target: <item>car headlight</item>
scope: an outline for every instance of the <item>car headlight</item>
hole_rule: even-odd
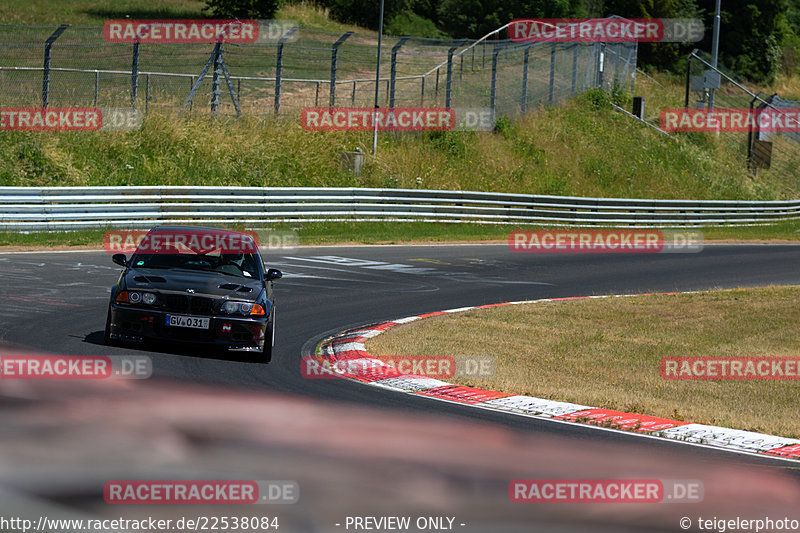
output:
[[[248,302],[226,301],[221,308],[222,312],[226,314],[238,314],[242,315],[259,314],[263,314],[263,308],[259,305]],[[261,309],[260,313],[254,311]]]
[[[135,304],[140,302],[142,298],[142,297],[141,293],[135,291],[132,291],[128,292],[128,299],[130,303]]]
[[[155,294],[151,293],[143,293],[142,296],[142,300],[145,304],[150,305],[151,305],[155,304],[157,300],[157,296]]]

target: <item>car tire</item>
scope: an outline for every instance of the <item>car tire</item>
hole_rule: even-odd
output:
[[[111,333],[110,329],[111,325],[111,309],[110,305],[109,305],[105,327],[104,334],[104,344],[107,346],[117,346],[120,344],[111,338]]]
[[[267,364],[271,362],[274,345],[275,331],[275,315],[276,311],[274,307],[272,309],[272,316],[268,323],[265,331],[264,346],[262,352],[262,356],[261,363]]]

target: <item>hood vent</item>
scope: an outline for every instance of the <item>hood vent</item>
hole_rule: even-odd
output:
[[[221,289],[234,291],[242,293],[248,293],[252,292],[252,288],[243,285],[228,283],[224,284],[217,286]]]
[[[158,276],[134,276],[134,281],[145,283],[165,283],[166,279],[162,277]]]

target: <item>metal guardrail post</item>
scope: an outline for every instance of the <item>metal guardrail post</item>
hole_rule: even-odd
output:
[[[530,46],[526,46],[523,56],[523,66],[522,85],[521,106],[521,110],[523,114],[527,112],[528,90],[528,78],[529,64]]]
[[[277,44],[276,73],[274,103],[274,109],[277,122],[280,112],[282,81],[283,57],[283,53],[285,42],[300,28],[294,27],[287,31],[279,40]]]
[[[329,105],[331,107],[335,107],[336,78],[337,70],[338,49],[354,32],[346,32],[332,45],[331,56],[330,90]]]
[[[394,45],[391,51],[390,78],[390,84],[389,105],[390,109],[395,107],[395,93],[397,69],[397,54],[399,50],[406,42],[411,37],[407,36],[404,36]]]
[[[43,73],[42,98],[42,107],[44,108],[48,107],[49,103],[50,72],[51,54],[52,43],[71,25],[61,24],[45,42]]]
[[[138,80],[139,58],[139,44],[138,40],[133,43],[131,74],[131,106],[135,111],[136,107],[136,103],[138,92]]]

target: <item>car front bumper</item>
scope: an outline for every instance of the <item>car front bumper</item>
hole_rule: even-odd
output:
[[[223,347],[233,351],[259,351],[263,349],[268,318],[262,317],[253,318],[210,315],[194,315],[130,307],[111,303],[110,337],[114,340],[126,342],[141,342],[156,340],[200,344]],[[167,315],[181,315],[209,319],[209,327],[202,329],[167,325]]]

